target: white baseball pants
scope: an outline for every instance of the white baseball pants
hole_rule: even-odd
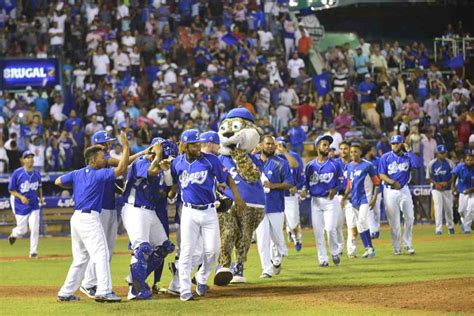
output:
[[[117,234],[118,225],[117,212],[114,208],[114,210],[102,209],[100,216],[100,220],[103,226],[104,231],[110,256],[108,261],[111,261],[115,245],[115,241]],[[88,265],[86,270],[84,279],[82,282],[82,286],[86,288],[90,288],[96,286],[97,282],[96,271],[94,263],[91,260]]]
[[[360,233],[365,231],[369,229],[368,221],[370,210],[370,209],[368,204],[363,204],[359,206],[359,209],[353,208],[353,210],[357,225],[357,229]]]
[[[96,295],[100,296],[112,292],[112,284],[109,261],[110,257],[105,234],[99,213],[94,211],[90,213],[83,213],[80,211],[75,211],[70,221],[71,225],[71,237],[73,261],[71,265],[64,284],[57,295],[62,296],[68,296],[72,295],[77,291],[84,276],[85,271],[90,260],[94,263],[97,276],[97,286]]]
[[[435,216],[435,220],[436,232],[442,232],[443,214],[444,210],[445,219],[447,228],[450,229],[454,228],[453,215],[453,195],[451,190],[432,190],[432,196]]]
[[[357,237],[352,235],[352,229],[357,226],[356,221],[352,207],[352,204],[347,199],[342,209],[340,203],[342,199],[342,195],[336,195],[337,199],[339,208],[339,212],[336,227],[336,235],[339,253],[343,252],[344,245],[344,241],[343,228],[345,221],[347,228],[347,240],[346,242],[347,252],[349,256],[356,254]]]
[[[403,241],[405,246],[412,247],[412,232],[414,220],[414,207],[410,191],[407,185],[405,186],[399,190],[388,188],[384,188],[384,203],[387,215],[388,222],[390,226],[392,245],[394,250],[401,250],[401,234],[400,215],[400,211],[403,213],[404,223]]]
[[[382,195],[380,192],[377,194],[377,198],[373,212],[369,212],[368,222],[369,226],[370,234],[381,231],[380,230],[380,223],[381,209]]]
[[[12,231],[11,235],[16,238],[20,238],[27,233],[29,227],[30,233],[30,254],[38,254],[39,232],[40,214],[40,210],[34,210],[26,215],[19,215],[15,214],[16,223],[16,227]],[[12,207],[13,211],[14,213],[14,207]]]
[[[467,195],[460,193],[459,196],[459,206],[458,211],[462,218],[461,218],[464,231],[466,232],[470,232],[471,231],[471,227],[474,215],[474,194]]]
[[[278,212],[276,213],[266,213],[256,230],[257,244],[259,254],[263,273],[273,275],[273,264],[280,265],[283,257],[288,256],[288,252],[284,237],[284,212]]]
[[[284,212],[286,220],[287,225],[287,229],[292,235],[293,239],[301,242],[301,232],[298,232],[298,236],[293,236],[293,232],[300,224],[299,198],[297,194],[293,196],[285,196],[285,207]]]
[[[220,250],[220,233],[216,207],[211,207],[206,210],[198,210],[183,206],[180,226],[181,236],[179,267],[178,269],[180,282],[180,294],[191,293],[191,273],[193,269],[193,257],[195,254],[195,246],[202,236],[203,246],[202,267],[196,275],[196,281],[200,284],[206,284],[214,265],[218,258]]]
[[[325,262],[329,262],[326,248],[325,233],[327,234],[331,255],[338,255],[339,251],[337,241],[336,228],[338,217],[338,201],[335,197],[331,200],[321,197],[313,197],[311,203],[312,225],[315,238],[319,262],[321,263]]]
[[[141,243],[148,242],[153,247],[162,245],[164,241],[168,240],[165,229],[157,216],[155,211],[143,208],[139,208],[127,203],[126,203],[122,209],[122,220],[132,246],[132,249],[136,249]]]

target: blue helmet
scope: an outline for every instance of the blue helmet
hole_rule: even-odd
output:
[[[163,152],[163,158],[166,159],[171,156],[172,157],[177,157],[178,153],[178,148],[177,144],[170,140],[165,139],[160,137],[156,137],[152,139],[150,146],[152,146],[158,142],[160,142],[162,146]]]

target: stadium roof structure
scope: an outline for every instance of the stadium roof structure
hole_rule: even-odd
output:
[[[402,3],[425,2],[436,2],[436,0],[289,0],[289,8],[292,12],[296,11],[307,10],[322,10],[327,9],[358,4],[370,4],[393,3]]]

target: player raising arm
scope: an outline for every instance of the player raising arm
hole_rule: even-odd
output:
[[[55,184],[64,188],[73,188],[75,211],[71,219],[71,236],[73,260],[64,284],[58,294],[58,301],[62,302],[69,301],[78,301],[79,297],[73,295],[79,287],[90,259],[96,264],[97,286],[95,296],[96,302],[120,302],[121,298],[115,295],[112,290],[112,286],[109,260],[110,256],[104,231],[100,218],[102,208],[104,189],[107,182],[123,174],[127,169],[129,157],[129,144],[125,133],[121,132],[120,137],[123,147],[122,156],[117,168],[106,168],[105,152],[102,146],[92,146],[86,149],[84,154],[87,166],[83,168],[66,174],[55,180]]]

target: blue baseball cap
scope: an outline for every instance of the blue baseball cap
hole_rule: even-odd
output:
[[[441,144],[442,145],[438,145],[436,148],[436,152],[439,153],[446,153],[447,151],[446,146]]]
[[[100,130],[93,134],[92,139],[92,143],[93,145],[106,143],[109,142],[116,141],[116,138],[114,138],[108,137],[107,131],[103,130]]]
[[[285,138],[281,136],[279,137],[278,138],[277,136],[276,141],[281,144],[285,147],[286,147],[286,143],[287,145]]]
[[[207,131],[209,132],[202,133],[199,138],[202,143],[209,143],[220,144],[220,139],[218,133],[213,131]]]
[[[255,120],[253,116],[247,109],[243,108],[235,108],[228,112],[228,113],[225,118],[225,119],[236,118],[236,117],[244,119],[253,122],[251,123],[255,123]]]
[[[316,147],[318,145],[320,141],[325,140],[326,140],[330,143],[328,144],[332,144],[333,140],[333,139],[334,138],[329,135],[320,135],[315,141],[314,143]]]
[[[23,159],[29,156],[35,156],[35,155],[32,151],[26,150],[27,151],[23,152],[22,157]]]
[[[394,135],[390,137],[390,143],[393,144],[399,143],[403,143],[403,137],[400,135]]]
[[[178,154],[178,148],[177,144],[170,140],[162,138],[163,137],[157,137],[153,138],[150,144],[150,146],[152,146],[159,142],[162,146],[163,154],[163,158],[167,159],[169,157],[176,157]]]
[[[181,142],[186,143],[196,143],[200,142],[199,134],[198,130],[194,129],[188,129],[190,130],[185,130],[181,135]]]

